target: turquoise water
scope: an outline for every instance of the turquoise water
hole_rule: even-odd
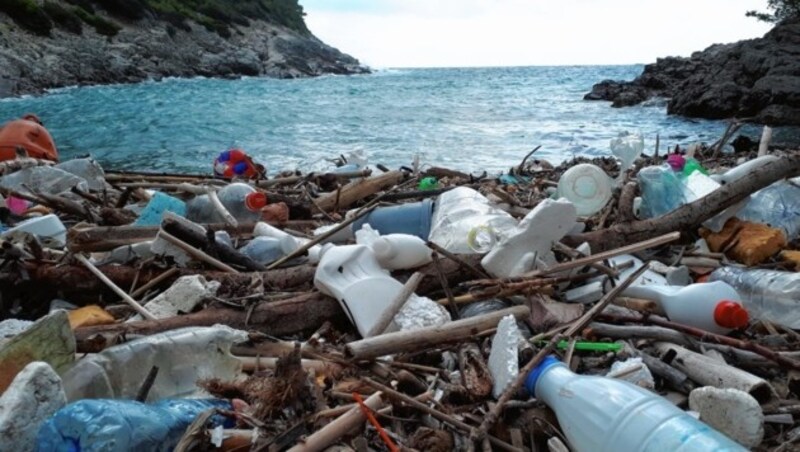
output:
[[[53,135],[64,159],[90,153],[107,168],[164,171],[210,172],[212,159],[225,148],[238,145],[267,165],[272,174],[279,169],[320,169],[328,165],[325,159],[358,150],[371,161],[393,167],[410,164],[417,153],[422,163],[474,171],[502,171],[516,164],[535,146],[542,145],[536,156],[555,162],[574,155],[607,155],[609,139],[624,130],[644,133],[647,148],[654,148],[656,133],[661,136],[661,148],[698,141],[713,142],[724,133],[725,122],[685,119],[666,115],[664,102],[616,110],[607,103],[582,101],[594,82],[604,79],[630,79],[641,73],[642,66],[577,66],[573,67],[545,67],[387,70],[364,76],[329,76],[312,79],[286,80],[251,78],[236,80],[190,79],[56,90],[44,96],[0,100],[0,119],[10,119],[30,111],[38,113]]]

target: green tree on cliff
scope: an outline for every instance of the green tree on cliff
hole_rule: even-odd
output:
[[[756,11],[747,11],[746,16],[755,17],[760,20],[770,22],[777,23],[787,19],[796,18],[800,18],[800,0],[768,0],[767,9],[771,11],[771,13]]]

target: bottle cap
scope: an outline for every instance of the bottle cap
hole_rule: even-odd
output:
[[[245,200],[245,205],[248,210],[252,211],[257,212],[267,205],[267,197],[265,193],[259,192],[253,192],[246,195]]]
[[[525,386],[531,396],[535,396],[535,389],[539,378],[546,370],[555,365],[562,364],[554,355],[548,355],[527,375],[525,382]]]
[[[726,328],[736,329],[744,327],[748,325],[749,319],[748,313],[739,303],[728,300],[721,300],[716,306],[714,312],[714,319],[717,324]]]
[[[421,179],[418,186],[419,190],[430,190],[438,188],[438,180],[434,177],[426,177]]]

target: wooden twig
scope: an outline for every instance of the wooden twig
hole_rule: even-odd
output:
[[[180,269],[176,267],[171,267],[158,276],[150,280],[131,293],[131,296],[135,298],[145,294],[148,290],[154,287],[164,281],[180,273]]]
[[[157,320],[154,316],[141,305],[115,284],[108,278],[84,256],[80,254],[75,254],[74,257],[99,279],[110,288],[128,304],[146,319],[151,320]]]
[[[355,406],[333,421],[311,435],[304,440],[288,450],[288,452],[305,452],[322,451],[334,443],[340,438],[358,426],[365,422],[366,417],[359,406]],[[384,405],[381,392],[376,392],[362,403],[373,410],[378,410]]]
[[[238,222],[230,213],[227,209],[222,203],[218,196],[216,190],[211,188],[207,188],[206,193],[212,205],[217,212],[221,215],[225,222],[234,228],[238,226]]]
[[[207,263],[223,271],[233,273],[239,273],[239,271],[202,251],[194,247],[163,230],[158,234],[161,238],[183,250],[193,257],[199,260]]]
[[[459,265],[473,273],[476,277],[490,279],[491,277],[489,274],[480,268],[468,262],[459,256],[443,248],[434,242],[428,241],[426,244],[429,248],[451,260],[459,264]]]
[[[402,309],[408,299],[416,290],[420,282],[425,275],[416,271],[404,285],[401,291],[390,303],[367,334],[366,337],[371,337],[379,335],[385,332],[397,313]]]
[[[454,298],[446,276],[443,270],[437,253],[435,251],[432,255],[432,260],[433,266],[436,271],[442,288],[445,293],[447,300],[447,306],[453,320],[458,320],[460,317],[459,310]]]

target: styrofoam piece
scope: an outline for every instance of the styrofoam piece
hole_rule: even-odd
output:
[[[34,218],[21,222],[14,227],[4,232],[1,237],[11,237],[20,233],[29,233],[39,238],[44,246],[55,248],[63,248],[66,244],[66,228],[57,216],[53,214],[49,214],[43,216]]]
[[[525,216],[515,228],[482,259],[481,263],[484,269],[495,277],[509,277],[518,276],[543,266],[550,265],[556,261],[551,250],[554,243],[562,239],[566,233],[570,231],[577,219],[577,213],[572,203],[566,200],[555,200],[546,199],[538,204],[534,209]]]
[[[684,286],[688,285],[692,283],[690,272],[688,267],[684,265],[685,266],[674,267],[670,267],[666,275],[667,283],[673,286]]]
[[[584,304],[593,303],[600,300],[604,294],[603,283],[600,281],[594,281],[579,287],[569,290],[564,293],[564,300],[571,303],[579,303]]]
[[[35,449],[35,439],[41,425],[57,411],[66,405],[66,398],[61,379],[47,363],[41,362],[32,362],[25,367],[15,378],[0,398],[0,451],[31,451]]]
[[[499,398],[505,390],[519,375],[519,362],[518,364],[519,343],[521,339],[521,334],[514,317],[509,315],[503,318],[499,321],[495,335],[492,342],[491,350],[488,361],[488,367],[493,379],[493,388],[492,393],[495,398]]]
[[[654,379],[649,369],[644,363],[640,357],[635,357],[622,361],[615,361],[606,376],[623,380],[647,389],[655,389],[655,384]]]
[[[749,394],[743,391],[735,389],[721,389],[709,386],[693,389],[689,396],[689,409],[699,412],[700,420],[720,431],[744,446],[750,448],[754,448],[762,442],[764,435],[764,414],[757,400]]]
[[[323,249],[314,280],[315,287],[323,293],[337,299],[362,336],[366,337],[396,295],[402,291],[403,284],[391,277],[380,265],[371,249],[364,245],[349,245],[345,246],[328,246]],[[395,331],[397,327],[393,321],[386,331]]]
[[[394,317],[394,321],[401,330],[405,331],[423,328],[443,325],[451,320],[449,312],[441,305],[426,297],[422,297],[412,293],[403,307]]]
[[[432,251],[420,237],[404,234],[395,234],[381,235],[369,225],[365,223],[360,230],[355,232],[357,244],[365,245],[371,248],[382,267],[388,270],[407,269],[415,268],[426,264],[432,261]]]
[[[182,277],[178,279],[164,292],[149,302],[145,304],[145,308],[157,319],[163,319],[173,317],[181,313],[189,313],[201,302],[215,295],[221,284],[216,281],[207,281],[202,275],[191,275]],[[138,313],[127,322],[142,320],[141,316]]]
[[[771,155],[764,155],[747,161],[729,170],[717,178],[717,181],[724,184],[727,184],[746,176],[755,170],[770,162],[778,160],[778,157]]]

